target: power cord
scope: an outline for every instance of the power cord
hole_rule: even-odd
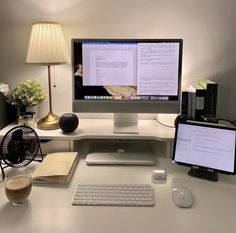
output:
[[[155,118],[153,119],[161,125],[169,128],[174,128],[176,127],[164,124]]]
[[[216,118],[214,119],[218,122],[219,121],[225,121],[231,124],[236,127],[236,120],[231,121],[231,120],[226,119],[222,118]],[[176,128],[173,126],[167,125],[161,122],[156,118],[154,118],[155,121],[161,125],[169,128]],[[208,121],[204,121],[202,122],[206,122]]]
[[[236,121],[235,120],[233,121],[227,119],[221,118],[216,119],[219,121],[224,121],[228,122],[234,126],[236,127]]]

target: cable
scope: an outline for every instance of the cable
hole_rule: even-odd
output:
[[[232,121],[227,119],[221,118],[216,118],[217,121],[224,121],[228,122],[234,126],[236,127],[236,120]],[[176,127],[164,124],[156,119],[156,118],[153,119],[161,125],[169,128],[174,128]],[[204,120],[203,122],[205,122]]]
[[[163,126],[170,128],[176,128],[173,126],[167,125],[162,123],[155,118],[154,119],[154,120]]]
[[[55,67],[53,67],[53,86],[55,89],[56,85],[55,72]]]
[[[228,122],[233,125],[236,126],[236,120],[232,121],[227,119],[221,118],[216,119],[219,121],[224,121]]]

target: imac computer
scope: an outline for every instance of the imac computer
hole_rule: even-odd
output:
[[[138,133],[138,113],[180,113],[180,96],[182,61],[182,51],[183,43],[182,39],[72,39],[72,57],[73,87],[73,112],[100,113],[114,113],[114,133]]]
[[[182,51],[183,43],[182,39],[72,39],[72,43],[73,103],[73,112],[80,113],[114,113],[114,133],[138,133],[138,113],[180,113],[180,96],[182,61]],[[156,164],[153,155],[145,144],[136,140],[136,143],[131,143],[127,146],[126,142],[121,142],[114,145],[110,145],[95,144],[91,146],[91,150],[88,154],[86,160],[87,164],[120,164],[151,165]]]
[[[176,129],[173,153],[173,162],[177,164],[191,167],[189,174],[191,176],[202,178],[214,181],[218,181],[218,172],[228,174],[234,175],[236,167],[235,155],[236,147],[236,128],[227,127],[222,125],[208,123],[192,122],[188,121],[185,123],[178,123]]]

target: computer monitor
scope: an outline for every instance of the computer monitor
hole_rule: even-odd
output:
[[[73,112],[102,113],[100,112],[115,113],[114,121],[115,123],[115,133],[138,133],[137,124],[137,116],[132,113],[178,113],[180,112],[180,95],[182,62],[182,51],[183,43],[182,39],[72,39],[73,102]],[[132,114],[130,118],[129,112]]]
[[[222,125],[208,123],[192,122],[190,121],[185,123],[178,123],[176,129],[173,153],[173,162],[177,164],[191,167],[188,175],[210,180],[217,181],[218,179],[217,172],[234,175],[236,167],[235,155],[236,145],[236,128],[227,127]]]

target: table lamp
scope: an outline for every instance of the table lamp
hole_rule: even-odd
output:
[[[49,112],[46,116],[42,118],[37,121],[37,128],[45,130],[50,130],[59,128],[59,117],[53,113],[52,108],[51,83],[51,71],[50,69],[51,65],[55,65],[64,64],[69,62],[69,57],[63,33],[61,27],[58,23],[52,22],[37,22],[33,23],[31,31],[26,60],[26,63],[46,65],[48,68],[48,74],[49,96]]]

